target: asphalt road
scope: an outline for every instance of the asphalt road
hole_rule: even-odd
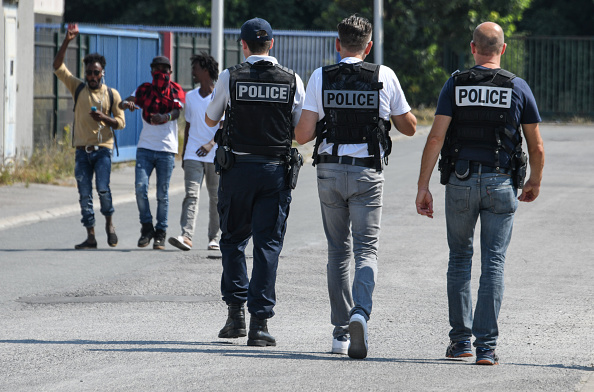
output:
[[[549,125],[542,126],[546,155],[545,173],[540,197],[533,203],[519,205],[506,265],[506,290],[500,318],[499,366],[477,366],[471,361],[443,359],[448,341],[446,284],[447,250],[443,204],[444,191],[435,172],[431,183],[435,201],[435,220],[417,216],[414,205],[418,171],[425,135],[396,140],[386,175],[378,278],[369,328],[369,357],[363,361],[330,354],[331,329],[325,271],[326,245],[321,223],[314,170],[309,164],[303,168],[293,198],[285,244],[278,269],[276,316],[269,321],[269,331],[277,338],[277,347],[259,348],[246,346],[246,338],[225,341],[216,337],[227,316],[219,291],[221,265],[218,253],[206,250],[206,190],[203,191],[194,250],[185,253],[167,245],[166,251],[136,248],[140,225],[131,189],[118,193],[115,220],[120,242],[114,250],[107,247],[100,217],[97,228],[100,250],[75,252],[73,245],[84,240],[74,188],[49,186],[0,187],[0,391],[122,391],[275,390],[284,391],[368,390],[405,391],[594,391],[594,269],[593,256],[594,127]],[[181,168],[177,167],[172,185],[168,235],[179,235],[178,220],[181,207]],[[114,184],[133,184],[133,167],[114,174]],[[480,254],[476,251],[472,288],[477,289]]]

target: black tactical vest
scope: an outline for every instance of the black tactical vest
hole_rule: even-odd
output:
[[[446,140],[441,152],[443,164],[448,163],[453,166],[457,160],[466,160],[497,168],[514,168],[513,157],[521,147],[522,139],[519,130],[519,124],[515,123],[511,111],[514,74],[502,69],[489,69],[473,68],[463,72],[457,72],[453,74],[454,80],[455,105],[453,118],[446,135]]]
[[[353,64],[341,63],[322,68],[322,91],[323,107],[325,115],[318,127],[316,144],[314,152],[314,164],[316,163],[317,151],[320,142],[324,139],[329,143],[334,143],[332,155],[337,155],[339,144],[368,144],[368,153],[376,160],[376,170],[381,170],[381,152],[379,146],[383,147],[385,158],[391,153],[391,141],[389,136],[390,122],[382,119],[379,114],[380,101],[379,92],[383,87],[383,83],[378,81],[379,73],[379,65],[363,62]]]
[[[231,103],[226,110],[226,115],[222,137],[222,144],[230,147],[233,151],[274,157],[289,156],[294,130],[292,123],[292,109],[296,87],[296,78],[293,70],[265,61],[260,61],[253,64],[243,63],[229,68],[230,77],[229,88]]]

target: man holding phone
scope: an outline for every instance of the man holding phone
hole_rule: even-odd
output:
[[[94,175],[102,213],[106,220],[107,241],[109,246],[116,247],[118,240],[112,220],[114,210],[110,188],[111,159],[114,143],[114,130],[125,128],[125,115],[119,105],[121,98],[117,90],[106,86],[103,82],[106,62],[104,56],[94,53],[86,55],[83,60],[85,67],[85,79],[82,80],[71,74],[64,62],[68,45],[79,34],[78,25],[70,24],[60,48],[53,62],[56,77],[63,82],[74,98],[74,120],[72,134],[72,145],[76,148],[75,163],[75,174],[82,217],[81,221],[87,230],[87,239],[82,243],[75,245],[75,249],[96,249],[97,245],[94,228],[95,218],[93,207],[92,182]]]

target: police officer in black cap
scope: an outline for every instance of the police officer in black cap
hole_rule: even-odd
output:
[[[246,61],[222,72],[215,87],[213,100],[207,108],[205,120],[209,126],[216,126],[226,110],[224,127],[215,138],[219,146],[216,159],[220,169],[219,199],[218,208],[222,233],[220,243],[223,268],[221,287],[223,299],[228,304],[228,320],[219,334],[219,338],[236,338],[246,336],[244,305],[246,301],[251,318],[247,344],[251,346],[276,346],[276,341],[267,331],[267,319],[274,316],[276,271],[285,233],[291,198],[289,162],[292,151],[293,130],[300,117],[304,96],[304,88],[300,77],[291,70],[279,65],[276,59],[268,54],[274,43],[273,34],[270,24],[261,18],[253,18],[242,25],[240,39]],[[244,249],[253,235],[253,265],[252,278],[248,278]]]

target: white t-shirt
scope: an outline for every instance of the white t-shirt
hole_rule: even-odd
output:
[[[147,123],[141,116],[143,125],[137,146],[137,148],[142,148],[154,151],[165,152],[178,153],[178,129],[177,120],[169,121],[163,124],[154,125]],[[175,102],[179,102],[182,107],[185,105],[176,99]],[[135,97],[136,90],[130,95]]]
[[[227,106],[230,102],[229,85],[230,77],[229,70],[227,69],[220,74],[213,93],[213,98],[207,109],[207,114],[210,119],[215,120],[221,118]],[[305,94],[305,90],[301,78],[295,72],[296,84],[296,88],[292,110],[292,117],[293,125],[296,126],[300,118]],[[251,64],[262,60],[271,62],[273,64],[278,64],[276,57],[261,55],[251,55],[245,61]]]
[[[218,126],[210,127],[206,125],[205,120],[206,109],[212,98],[212,94],[202,97],[198,88],[186,93],[185,119],[190,125],[189,133],[185,152],[183,160],[195,160],[205,162],[213,163],[216,149],[216,144],[206,156],[198,156],[196,152],[199,148],[208,143],[213,139]]]
[[[398,80],[393,70],[386,66],[380,65],[378,81],[383,83],[383,87],[380,91],[380,104],[379,113],[381,118],[388,120],[392,116],[405,114],[411,110]],[[322,68],[317,68],[309,79],[303,109],[318,113],[320,121],[325,115],[323,108],[322,91]],[[343,144],[339,145],[338,152],[338,156],[349,156],[361,158],[369,157],[368,148],[367,143],[361,144]],[[318,154],[332,154],[333,143],[326,143],[325,138],[320,144],[318,150]],[[352,57],[346,57],[340,61],[349,64],[361,62],[363,60]]]

